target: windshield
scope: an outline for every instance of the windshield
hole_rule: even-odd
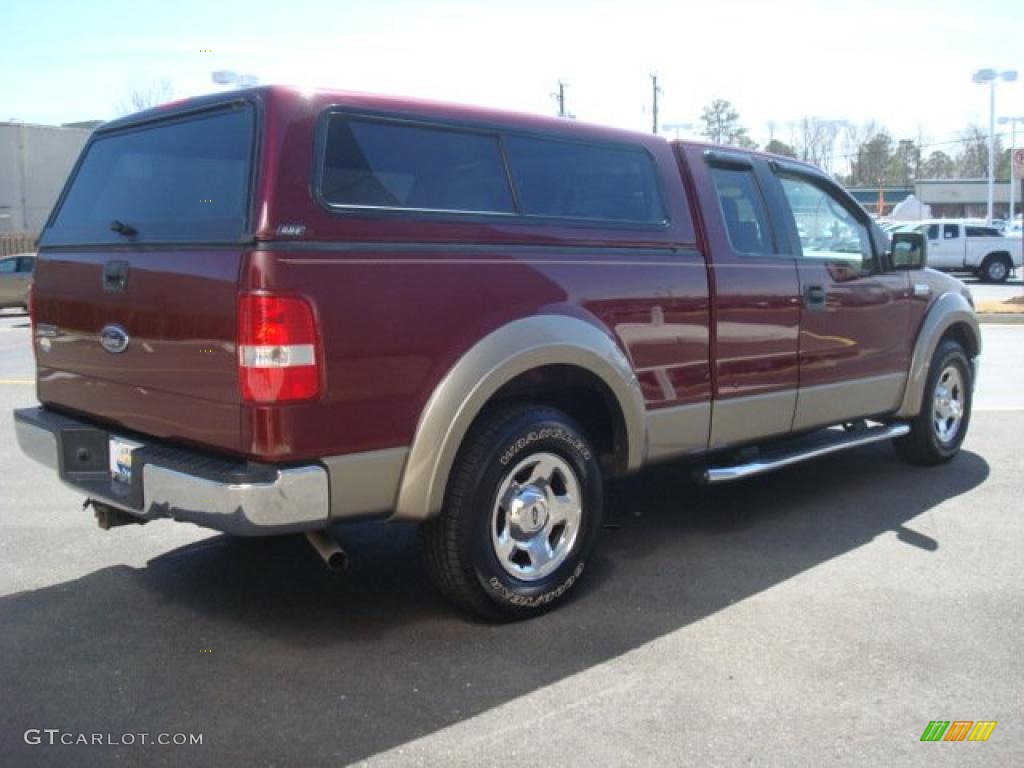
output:
[[[254,116],[251,106],[232,106],[226,109],[98,136],[89,146],[57,213],[40,239],[40,245],[238,241],[246,226]]]

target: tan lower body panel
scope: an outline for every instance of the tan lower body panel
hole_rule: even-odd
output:
[[[895,411],[899,405],[906,385],[906,373],[896,373],[799,389],[792,430],[798,431],[838,423],[846,420]]]
[[[383,515],[391,512],[395,507],[399,486],[409,449],[401,447],[325,458],[323,462],[328,471],[330,498],[330,520],[336,520]]]
[[[646,460],[649,463],[704,451],[708,444],[711,416],[711,403],[698,404],[664,408],[648,411],[645,417],[647,441]]]
[[[712,411],[710,444],[712,448],[738,443],[749,442],[760,438],[787,433],[791,430],[797,397],[795,388],[777,392],[715,401]]]

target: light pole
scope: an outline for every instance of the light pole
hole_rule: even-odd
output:
[[[1018,122],[1024,124],[1024,116],[1017,116],[1009,117],[1005,116],[998,119],[998,123],[1001,125],[1011,124],[1011,145],[1010,150],[1011,166],[1011,170],[1009,178],[1009,204],[1008,221],[1011,229],[1015,220],[1015,193],[1016,181],[1013,175],[1012,168],[1013,158],[1016,147],[1016,126]]]
[[[994,69],[989,68],[977,70],[972,77],[973,82],[979,84],[989,84],[990,90],[990,102],[988,154],[987,224],[991,224],[993,217],[994,173],[995,95],[995,86],[998,79],[1010,82],[1016,81],[1018,74],[1016,70],[1009,70],[998,72]]]

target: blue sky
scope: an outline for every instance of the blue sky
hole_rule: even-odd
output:
[[[860,122],[873,118],[899,137],[918,137],[935,142],[951,139],[970,122],[988,123],[987,89],[970,83],[971,72],[981,67],[1024,69],[1024,2],[868,1],[672,2],[645,0],[445,2],[390,0],[294,0],[274,3],[195,0],[156,3],[145,0],[4,0],[4,42],[0,55],[0,118],[46,123],[111,118],[133,89],[146,89],[162,78],[170,79],[176,98],[212,91],[211,70],[230,69],[257,75],[260,80],[434,98],[551,114],[555,108],[551,95],[559,78],[568,81],[569,108],[581,119],[645,130],[649,127],[650,72],[657,71],[663,84],[662,123],[696,122],[704,105],[718,96],[734,102],[755,141],[766,142],[772,122],[777,138],[788,139],[788,124],[806,115]],[[998,87],[998,113],[1024,115],[1024,81]]]

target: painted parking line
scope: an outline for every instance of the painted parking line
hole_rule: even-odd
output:
[[[0,379],[0,385],[8,384],[11,385],[17,385],[34,384],[36,380],[30,379]]]

